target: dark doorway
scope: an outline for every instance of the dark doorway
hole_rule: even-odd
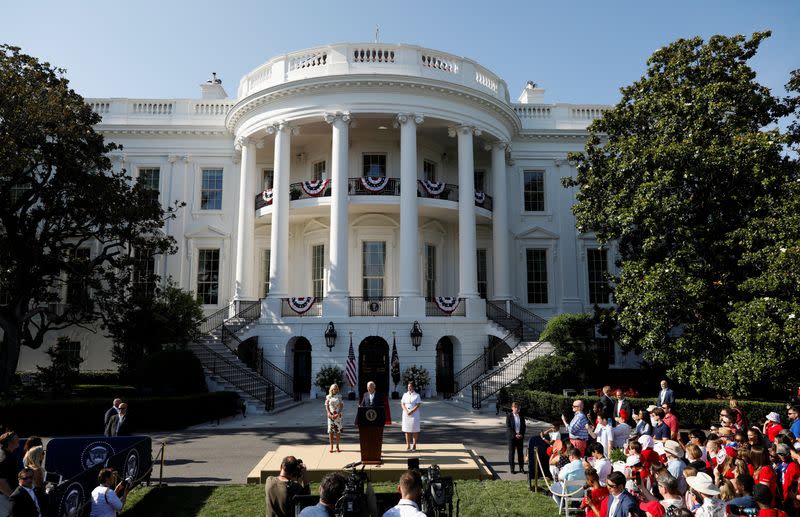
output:
[[[509,345],[501,339],[490,335],[489,338],[489,347],[488,351],[489,359],[489,368],[493,367],[500,363],[501,360],[511,353],[511,349]]]
[[[371,336],[364,339],[359,346],[358,357],[359,364],[358,375],[358,392],[359,398],[366,390],[367,382],[372,381],[376,383],[376,390],[382,394],[389,394],[390,381],[389,374],[390,370],[389,361],[389,347],[387,342],[382,338],[378,336]]]
[[[438,341],[436,349],[436,390],[445,397],[448,398],[454,393],[454,369],[453,344],[449,337],[445,336]]]
[[[293,346],[293,367],[292,371],[293,381],[293,390],[295,394],[309,394],[311,389],[311,357],[312,347],[309,341],[304,337],[298,337]]]

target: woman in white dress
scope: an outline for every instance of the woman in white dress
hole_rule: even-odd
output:
[[[340,395],[338,386],[335,383],[330,386],[328,395],[325,400],[325,406],[327,417],[327,430],[329,435],[330,451],[332,454],[334,446],[334,437],[336,442],[336,451],[340,453],[340,443],[342,428],[342,417],[344,405],[343,401]]]
[[[415,452],[417,444],[420,427],[420,416],[421,398],[419,394],[415,392],[414,382],[409,382],[407,388],[407,393],[404,394],[401,400],[402,411],[402,430],[405,434],[407,449]]]

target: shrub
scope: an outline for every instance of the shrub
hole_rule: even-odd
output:
[[[523,369],[522,378],[522,382],[525,387],[530,390],[553,392],[558,392],[564,386],[569,384],[571,377],[575,376],[574,367],[574,358],[572,353],[565,356],[558,355],[538,357],[528,362]]]
[[[344,371],[339,367],[335,365],[328,365],[320,368],[315,378],[315,385],[326,395],[332,384],[338,384],[341,393],[344,382]]]
[[[111,403],[110,395],[102,398],[51,400],[24,400],[0,402],[0,426],[4,425],[23,436],[31,435],[61,436],[103,434],[102,418]],[[127,400],[134,434],[151,431],[173,430],[233,415],[238,411],[239,395],[233,392],[217,392],[169,397],[134,397]]]
[[[583,352],[587,350],[591,347],[593,339],[593,323],[591,315],[580,313],[578,314],[561,314],[548,320],[547,325],[539,339],[543,341],[549,341],[553,346],[557,354],[566,354],[572,352]]]
[[[79,356],[73,355],[66,345],[71,342],[69,338],[63,336],[58,338],[56,344],[50,347],[46,352],[51,361],[51,365],[45,367],[37,366],[36,380],[45,391],[55,394],[69,392],[78,380],[80,363],[84,360]]]
[[[430,384],[430,376],[428,371],[424,367],[413,365],[406,369],[405,369],[402,376],[403,382],[406,386],[410,382],[414,382],[415,389],[418,393],[422,393]]]
[[[140,388],[157,393],[171,394],[186,393],[197,393],[207,391],[203,368],[198,358],[191,352],[187,350],[165,350],[148,356],[141,360],[136,367],[136,383]]]

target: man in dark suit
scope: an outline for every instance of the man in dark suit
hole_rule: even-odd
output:
[[[616,389],[616,396],[617,400],[614,406],[614,412],[613,417],[618,422],[624,422],[630,425],[632,422],[632,415],[630,402],[626,399],[622,389]]]
[[[376,384],[372,381],[367,382],[367,392],[364,393],[361,401],[359,406],[366,407],[370,407],[383,406],[383,397],[376,392]]]
[[[661,390],[657,399],[657,406],[661,406],[666,403],[672,406],[674,403],[675,399],[673,391],[669,389],[668,384],[666,380],[662,380],[660,384]]]
[[[19,485],[12,493],[9,498],[10,506],[10,517],[47,517],[47,503],[46,494],[40,489],[35,489],[33,485],[34,471],[29,468],[25,468],[18,473],[18,481]]]
[[[515,474],[514,457],[515,450],[516,451],[521,473],[524,473],[524,460],[523,449],[524,437],[526,430],[526,425],[525,418],[519,414],[520,408],[518,402],[512,402],[512,412],[506,416],[506,427],[508,447],[508,459],[511,473]]]
[[[111,417],[119,413],[118,409],[123,400],[115,398],[112,403],[112,407],[107,410],[104,417],[104,430],[108,425],[109,421]]]
[[[131,429],[127,412],[128,407],[126,403],[121,403],[119,407],[119,414],[111,416],[105,430],[105,436],[113,437],[114,436],[129,436],[131,433]]]
[[[602,394],[599,401],[602,406],[602,412],[603,416],[607,418],[611,421],[613,421],[614,409],[614,402],[610,395],[611,391],[611,387],[607,385],[602,387]]]
[[[609,491],[609,496],[603,500],[599,514],[602,517],[627,517],[631,516],[638,517],[642,515],[639,506],[635,497],[628,492],[625,488],[626,479],[623,473],[615,471],[608,475],[606,486]]]

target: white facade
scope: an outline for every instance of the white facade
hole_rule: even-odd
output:
[[[241,78],[236,99],[230,99],[218,82],[205,83],[201,100],[87,99],[103,119],[96,129],[125,148],[114,156],[115,167],[123,167],[134,177],[148,175],[165,206],[178,199],[188,204],[164,229],[178,241],[179,252],[156,263],[156,272],[203,297],[209,314],[234,302],[262,299],[268,281],[270,294],[263,298],[260,324],[251,329],[268,359],[292,373],[294,345],[300,335],[311,345],[311,375],[326,363],[344,365],[351,337],[357,356],[363,340],[372,335],[397,344],[401,366],[422,365],[435,375],[438,341],[447,335],[453,344],[453,367],[456,372],[483,351],[489,334],[504,335],[487,317],[485,300],[512,300],[543,317],[591,310],[590,274],[598,272],[600,252],[613,268],[613,250],[598,252],[594,237],[578,233],[570,210],[575,193],[560,186],[560,178],[575,173],[566,159],[568,152],[583,150],[588,124],[603,113],[604,106],[543,103],[543,90],[529,84],[514,103],[503,80],[472,60],[410,45],[341,44],[300,51],[272,59]],[[108,340],[77,329],[71,337],[80,342],[85,370],[111,368]],[[460,297],[459,315],[446,316],[424,300],[429,296]],[[289,309],[285,299],[317,295],[325,298],[301,318]],[[29,370],[43,359],[44,352],[23,349],[19,370]],[[302,181],[330,180],[319,196],[304,193]],[[418,350],[412,348],[408,331],[416,320],[425,334]],[[330,321],[338,331],[336,346],[329,352],[322,334]],[[372,315],[358,297],[380,298],[380,315]],[[418,179],[446,183],[443,193],[433,196]]]

